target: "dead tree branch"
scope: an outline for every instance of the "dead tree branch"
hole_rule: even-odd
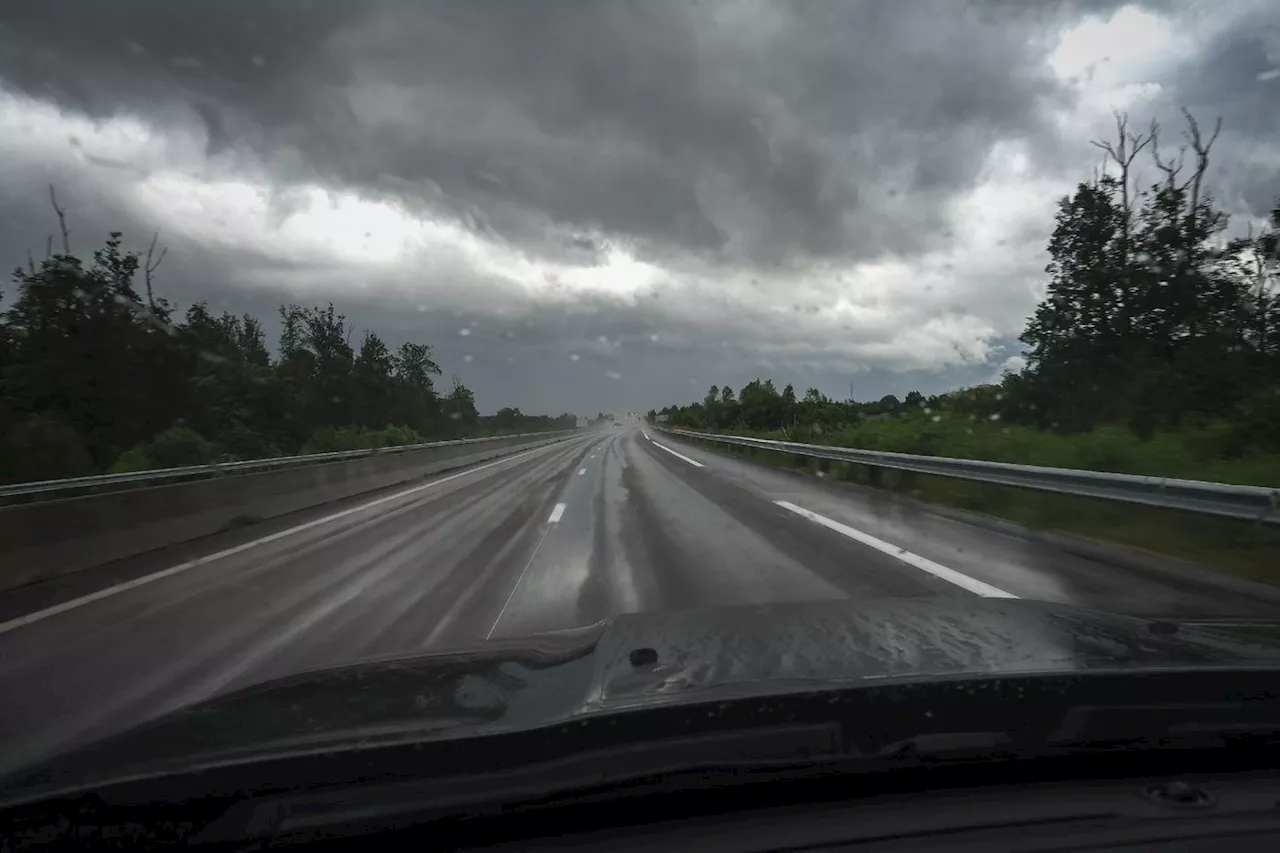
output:
[[[52,205],[58,218],[63,244],[64,254],[70,255],[69,238],[69,231],[66,223],[65,210],[58,206],[54,185],[49,184],[49,193]]]
[[[153,295],[153,275],[167,254],[167,248],[162,247],[159,255],[153,258],[158,238],[158,231],[155,231],[147,252],[144,265],[144,280],[149,308],[154,312],[155,306]]]
[[[1206,143],[1202,138],[1198,124],[1188,109],[1184,106],[1182,112],[1188,123],[1188,129],[1185,133],[1196,155],[1196,170],[1188,183],[1191,190],[1190,209],[1188,215],[1188,228],[1193,240],[1196,232],[1196,220],[1204,176],[1208,168],[1210,151],[1222,128],[1222,117],[1218,116],[1213,134]]]
[[[1146,135],[1129,133],[1127,129],[1128,115],[1117,111],[1114,115],[1116,126],[1116,142],[1095,140],[1090,143],[1105,152],[1119,167],[1124,219],[1122,223],[1121,256],[1122,264],[1127,264],[1128,260],[1132,212],[1132,203],[1130,195],[1130,170],[1133,162],[1140,152],[1155,138],[1159,127],[1154,121]]]
[[[1176,160],[1165,161],[1161,157],[1159,151],[1158,129],[1154,129],[1152,145],[1152,154],[1155,164],[1165,175],[1166,187],[1174,188],[1178,174],[1182,171],[1185,162],[1186,146],[1179,146]]]

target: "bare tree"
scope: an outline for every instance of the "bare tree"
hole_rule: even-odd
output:
[[[1190,181],[1191,196],[1188,217],[1188,230],[1195,240],[1196,220],[1200,198],[1203,178],[1208,168],[1210,151],[1222,128],[1222,118],[1218,116],[1213,134],[1206,143],[1202,137],[1197,122],[1188,109],[1184,105],[1182,112],[1188,123],[1188,130],[1184,133],[1196,155],[1196,169]]]
[[[153,258],[159,231],[155,231],[147,252],[144,265],[144,277],[148,306],[154,314],[155,308],[153,293],[153,274],[160,265],[167,253],[167,248],[162,247],[159,255]]]
[[[1125,216],[1122,226],[1122,261],[1127,264],[1132,210],[1132,204],[1129,190],[1131,165],[1138,155],[1155,137],[1158,131],[1158,126],[1154,121],[1147,135],[1129,133],[1127,129],[1128,117],[1127,113],[1114,112],[1117,138],[1115,143],[1094,140],[1090,143],[1105,152],[1116,163],[1120,170],[1120,182],[1122,194],[1122,205]]]
[[[1116,125],[1116,142],[1091,140],[1092,145],[1104,151],[1120,170],[1119,180],[1122,194],[1122,208],[1121,237],[1119,249],[1119,268],[1121,276],[1127,281],[1130,261],[1131,234],[1133,222],[1132,198],[1130,192],[1130,172],[1132,164],[1140,152],[1155,139],[1158,132],[1158,125],[1153,121],[1147,134],[1130,133],[1127,129],[1128,114],[1117,111],[1113,114]],[[1124,297],[1120,316],[1122,325],[1126,332],[1129,327],[1132,308],[1127,292]]]
[[[49,192],[52,205],[58,218],[62,237],[64,254],[70,255],[69,238],[69,232],[66,222],[65,211],[58,205],[54,186],[50,183],[49,188]]]

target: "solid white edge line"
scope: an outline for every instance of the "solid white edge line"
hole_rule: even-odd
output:
[[[562,502],[556,504],[551,513],[548,519],[548,524],[553,524],[559,522],[563,516],[566,508],[567,504]]]
[[[701,468],[705,466],[703,464],[680,453],[656,441],[651,441],[655,446],[671,454],[696,467]]]
[[[649,434],[648,436],[647,432],[642,431],[642,433],[643,437],[647,440],[651,440]]]
[[[1018,596],[966,575],[853,528],[787,501],[774,501],[777,505],[908,564],[983,597],[1016,599]]]
[[[216,561],[286,537],[434,487],[461,477],[547,449],[551,445],[543,445],[523,452],[508,456],[402,491],[373,500],[360,505],[199,558],[181,563],[158,572],[146,575],[1,623],[0,635],[10,631],[111,596],[182,572],[198,566]]]
[[[586,473],[586,469],[585,468],[581,468],[578,472],[578,476],[582,476]]]

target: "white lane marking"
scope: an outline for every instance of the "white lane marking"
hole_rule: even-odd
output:
[[[696,467],[701,468],[705,466],[703,464],[680,453],[655,441],[651,442],[657,447]]]
[[[642,434],[646,440],[651,440],[649,435],[644,431],[642,429]]]
[[[586,473],[586,469],[585,468],[581,468],[578,472],[578,476],[582,476]]]
[[[777,505],[848,537],[967,590],[983,597],[1017,599],[1017,596],[884,541],[858,530],[786,501],[774,501]]]
[[[196,559],[70,600],[57,605],[0,623],[0,634],[19,628],[108,597],[182,572],[198,566],[213,562],[324,524],[421,492],[447,482],[548,449],[544,446],[503,458],[347,509]]]
[[[595,454],[591,454],[590,457],[590,459],[595,459],[596,457],[596,455]]]
[[[557,503],[548,519],[548,524],[553,524],[560,521],[566,509],[566,504],[562,502],[561,503]]]

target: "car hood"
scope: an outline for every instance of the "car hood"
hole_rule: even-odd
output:
[[[584,628],[446,653],[379,659],[302,673],[210,699],[79,750],[22,777],[46,782],[111,769],[175,766],[316,746],[362,745],[386,738],[454,738],[552,725],[582,716],[765,693],[853,686],[892,679],[925,679],[1022,673],[1280,664],[1280,621],[1177,622],[1132,618],[1077,607],[1007,599],[893,599],[731,607],[620,616]]]

